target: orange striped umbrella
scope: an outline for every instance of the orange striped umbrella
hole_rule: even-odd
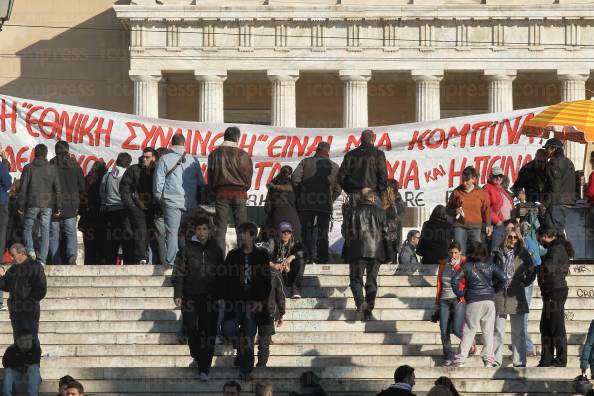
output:
[[[549,107],[524,124],[522,132],[529,136],[543,138],[549,138],[552,133],[555,138],[582,143],[590,142],[594,142],[594,100],[579,100],[581,101],[562,102]]]

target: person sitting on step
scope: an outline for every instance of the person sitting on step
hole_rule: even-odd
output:
[[[12,396],[13,392],[13,385],[16,383],[21,383],[26,385],[28,396],[37,396],[41,382],[40,369],[41,348],[38,342],[28,329],[23,329],[19,334],[15,343],[7,348],[4,354],[2,361],[4,369],[3,392],[3,396]]]

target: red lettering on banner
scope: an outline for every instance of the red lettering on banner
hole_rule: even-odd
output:
[[[415,145],[416,145],[418,150],[424,150],[423,141],[431,131],[432,130],[427,130],[420,134],[420,132],[415,130],[415,131],[411,140],[409,143],[408,148],[409,151],[413,150]]]
[[[121,148],[128,150],[139,150],[139,145],[137,144],[132,144],[132,143],[137,136],[137,134],[135,130],[136,127],[138,127],[146,129],[146,128],[142,123],[136,122],[126,122],[125,124],[127,127],[130,134],[122,144]]]
[[[476,139],[478,133],[479,135],[479,139],[478,146],[484,147],[485,145],[485,138],[486,128],[487,128],[491,125],[491,121],[484,121],[486,122],[481,122],[473,124],[472,129],[473,127],[473,131],[471,137],[471,147],[475,147],[477,146]]]
[[[253,150],[256,143],[257,139],[256,135],[251,135],[250,143],[246,143],[247,139],[247,134],[243,134],[241,137],[241,141],[239,147],[247,152],[250,157],[253,155]]]
[[[379,150],[382,147],[384,147],[384,151],[391,151],[392,149],[392,145],[391,140],[388,133],[384,132],[381,136],[376,146]]]
[[[65,141],[69,143],[73,141],[73,137],[76,124],[80,114],[76,112],[71,118],[67,111],[62,111],[58,123],[58,133],[56,137],[57,141],[62,139],[62,134],[65,133]]]
[[[59,114],[54,108],[48,107],[43,110],[39,118],[38,123],[38,129],[41,135],[46,139],[52,139],[55,137],[57,129],[59,125]],[[46,132],[45,127],[47,126],[51,126],[51,131]],[[48,117],[49,114],[52,117]],[[46,119],[49,118],[49,120]]]
[[[0,131],[5,133],[6,129],[6,124],[7,118],[10,122],[10,130],[12,133],[16,133],[17,109],[17,102],[13,101],[11,106],[11,112],[7,112],[7,103],[3,98],[0,107]]]
[[[198,142],[200,145],[200,156],[207,156],[208,143],[210,139],[212,132],[208,131],[204,137],[200,131],[196,130],[194,134],[194,138],[192,150],[193,153],[198,153]],[[154,148],[156,147],[154,139],[153,141]],[[163,147],[163,142],[162,145]]]
[[[269,173],[269,175],[267,179],[267,184],[271,183],[274,178],[280,173],[281,168],[281,164],[277,163],[274,163]]]
[[[114,122],[113,120],[109,119],[108,124],[106,129],[103,129],[104,118],[99,118],[99,121],[95,130],[95,146],[100,146],[101,140],[101,135],[105,135],[103,146],[106,147],[110,147],[110,139]]]
[[[445,139],[445,132],[442,128],[438,128],[433,130],[425,140],[425,144],[428,148],[432,149],[436,149],[440,147],[443,143]],[[436,134],[438,137],[437,141],[435,141]]]
[[[82,120],[78,129],[77,134],[75,139],[75,143],[80,143],[84,144],[85,137],[88,137],[88,141],[90,146],[94,146],[94,139],[91,130],[94,128],[98,121],[98,117],[95,116],[91,121],[90,125],[87,126],[87,123],[90,117],[87,114]]]
[[[304,136],[302,141],[301,141],[299,136],[293,136],[291,139],[287,154],[288,157],[293,157],[293,155],[296,148],[298,157],[300,157],[304,155],[309,140],[309,136]]]
[[[208,177],[207,166],[207,162],[202,162],[200,166],[201,166],[201,170],[203,175],[204,181],[207,185],[208,183]]]
[[[272,139],[272,140],[268,146],[268,156],[272,158],[276,158],[281,156],[281,153],[277,154],[275,153],[275,149],[276,150],[282,147],[282,146],[276,144],[286,138],[285,136],[277,136]]]
[[[317,146],[323,141],[324,141],[322,136],[316,136],[313,141],[309,146],[304,154],[308,157],[312,155],[317,150]],[[331,145],[333,140],[333,136],[330,135],[326,137],[326,142],[330,145]]]
[[[488,174],[487,175],[488,161],[490,157],[491,156],[476,156],[474,159],[474,166],[477,172],[478,176],[478,181],[481,185],[482,184],[486,183],[487,178]]]
[[[271,162],[258,162],[255,164],[256,174],[256,178],[254,188],[255,190],[259,190],[261,185],[261,180],[263,176],[263,173],[266,168],[272,167],[273,163]]]
[[[522,122],[522,117],[516,117],[514,120],[514,127],[511,126],[510,120],[506,119],[501,122],[498,127],[496,139],[495,144],[500,146],[503,133],[503,129],[505,128],[507,133],[507,144],[517,144],[521,135],[521,130],[520,125],[522,125],[521,120]]]
[[[467,158],[462,156],[462,163],[456,168],[456,159],[452,159],[450,162],[450,166],[448,174],[448,188],[452,188],[454,185],[454,178],[457,177],[461,180],[455,186],[462,184],[462,173],[464,169],[467,165]]]
[[[353,146],[357,147],[360,146],[361,142],[361,138],[362,137],[358,136],[349,135],[347,138],[347,142],[344,151],[344,153],[346,153],[351,150],[352,145]]]
[[[33,125],[37,125],[38,121],[37,119],[33,119],[33,117],[34,113],[44,108],[41,106],[33,106],[27,111],[25,119],[26,127],[28,131],[29,134],[33,137],[37,138],[39,137],[39,133],[34,132],[32,127]]]
[[[456,126],[451,126],[447,137],[445,141],[444,148],[447,148],[450,140],[454,138],[460,138],[460,143],[459,148],[464,148],[466,144],[466,137],[471,127],[469,123],[465,123],[459,131]]]
[[[217,148],[218,148],[217,141],[223,138],[224,136],[224,132],[218,132],[210,141],[208,147],[208,152],[211,152]]]
[[[408,185],[412,182],[416,190],[420,188],[419,174],[417,161],[413,160],[409,163],[407,168],[407,161],[405,160],[403,161],[397,160],[392,162],[386,160],[387,171],[388,175],[388,179],[396,179],[395,176],[397,170],[399,172],[398,179],[399,186],[402,188],[408,188]]]
[[[495,129],[499,123],[497,122],[493,122],[490,127],[489,129],[488,144],[490,146],[494,145]]]
[[[436,181],[441,177],[445,176],[446,172],[442,164],[438,166],[440,167],[436,167],[431,170],[424,172],[425,180],[428,183],[432,181]]]

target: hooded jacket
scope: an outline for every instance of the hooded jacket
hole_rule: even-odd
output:
[[[387,171],[386,160],[384,152],[378,149],[371,144],[362,142],[360,146],[348,152],[344,158],[339,170],[338,177],[338,181],[344,191],[348,193],[352,193],[359,192],[366,187],[370,188],[381,196],[387,188]]]
[[[496,293],[500,291],[505,286],[505,275],[500,268],[490,263],[476,262],[468,262],[463,266],[461,271],[455,273],[451,280],[454,293],[460,298],[464,297],[467,303],[489,300],[494,301]],[[464,289],[461,288],[462,280],[464,280]]]
[[[61,191],[60,200],[62,208],[60,218],[71,218],[77,216],[79,209],[81,195],[85,190],[85,184],[83,172],[81,167],[74,159],[67,155],[60,158],[55,156],[49,163],[55,165],[58,171]]]
[[[17,200],[18,209],[24,211],[28,208],[51,208],[57,211],[61,210],[61,202],[59,198],[61,191],[60,180],[57,167],[49,163],[46,158],[38,157],[24,167],[21,177],[20,184],[20,188]]]

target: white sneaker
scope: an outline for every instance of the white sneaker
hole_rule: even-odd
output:
[[[37,258],[36,253],[34,251],[30,251],[32,252],[29,252],[29,256],[32,260],[36,260]]]
[[[199,380],[202,382],[208,382],[209,378],[208,374],[207,374],[203,372],[199,374]]]
[[[139,264],[142,265],[147,265],[148,263],[148,261],[146,260],[140,260]]]

